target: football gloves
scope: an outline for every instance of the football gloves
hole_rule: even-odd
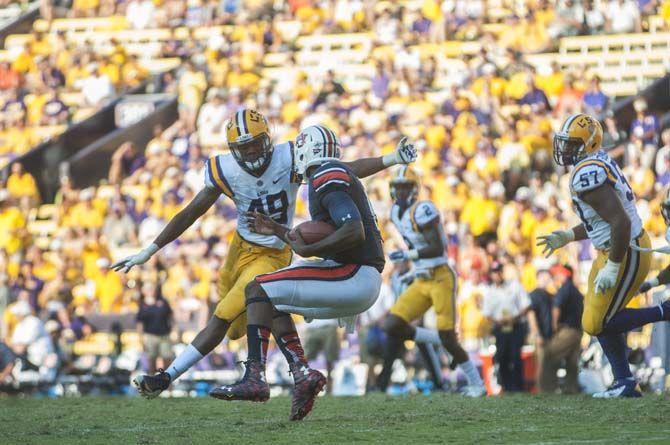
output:
[[[394,152],[386,155],[382,158],[384,166],[388,167],[393,165],[402,164],[409,164],[413,162],[417,159],[417,151],[414,145],[408,142],[408,137],[403,137],[398,143]]]
[[[558,230],[546,235],[542,235],[538,237],[537,246],[543,246],[543,250],[542,254],[548,257],[552,255],[554,251],[563,247],[574,240],[574,232],[571,230],[566,231]]]
[[[652,289],[653,288],[659,285],[659,281],[657,277],[650,280],[643,282],[638,291],[638,293],[645,293]]]
[[[111,267],[114,271],[119,271],[128,272],[134,266],[143,264],[147,262],[160,248],[153,242],[151,245],[136,254],[127,257],[113,264]]]
[[[599,270],[597,274],[594,282],[596,290],[596,293],[603,293],[614,286],[616,282],[621,263],[616,263],[610,260],[608,260],[604,266]]]

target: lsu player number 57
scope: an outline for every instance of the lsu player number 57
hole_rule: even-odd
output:
[[[154,376],[141,375],[133,381],[143,396],[154,397],[220,343],[226,335],[235,340],[246,334],[246,320],[244,290],[254,277],[275,271],[289,265],[291,261],[291,251],[284,241],[275,236],[259,234],[252,231],[245,215],[249,213],[261,213],[269,216],[281,224],[292,225],[298,188],[302,180],[294,171],[294,144],[290,141],[273,145],[267,120],[260,112],[250,109],[242,109],[235,113],[226,125],[226,135],[230,153],[212,157],[206,163],[204,170],[204,187],[185,208],[173,217],[151,245],[141,251],[118,262],[111,267],[118,271],[126,271],[149,260],[158,250],[178,237],[202,215],[223,195],[234,202],[238,214],[237,229],[230,243],[226,260],[220,272],[218,287],[219,301],[212,317],[206,326],[164,372],[160,372]],[[412,162],[416,157],[416,150],[403,138],[394,152],[382,157],[361,159],[347,164],[360,178],[368,176],[395,164]],[[290,341],[292,333],[276,337],[281,347],[295,342]],[[324,131],[323,138],[335,138],[332,134]]]
[[[659,306],[641,309],[627,309],[626,305],[636,293],[648,273],[650,265],[650,253],[642,250],[650,248],[650,240],[643,227],[635,205],[635,197],[628,182],[617,165],[601,147],[603,133],[600,123],[591,116],[579,113],[569,116],[554,137],[554,158],[557,165],[574,166],[570,174],[570,191],[574,208],[581,220],[580,224],[568,230],[555,232],[539,237],[538,243],[548,255],[574,240],[590,239],[598,253],[588,278],[588,289],[585,297],[582,324],[586,332],[597,337],[612,366],[615,380],[610,388],[593,396],[604,398],[641,396],[631,372],[627,360],[624,333],[650,322],[666,319],[670,314],[667,308]]]

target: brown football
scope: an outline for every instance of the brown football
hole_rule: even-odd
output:
[[[292,239],[294,239],[297,230],[307,244],[312,244],[320,241],[337,230],[335,227],[323,221],[306,221],[293,228],[288,236]]]

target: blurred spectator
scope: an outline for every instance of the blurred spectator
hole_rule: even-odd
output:
[[[622,166],[625,154],[626,133],[622,130],[618,128],[613,112],[608,110],[605,116],[603,128],[603,141],[602,145],[609,155]]]
[[[493,334],[496,340],[496,351],[494,359],[497,363],[501,386],[505,392],[523,391],[523,366],[521,358],[521,350],[526,336],[527,328],[525,318],[530,306],[529,298],[518,281],[503,278],[503,265],[499,263],[493,263],[490,269],[490,283],[484,290],[482,313],[492,325]]]
[[[46,99],[43,110],[43,116],[41,122],[42,125],[59,125],[66,124],[69,119],[69,108],[60,98],[58,94],[55,90],[51,90]]]
[[[551,276],[548,270],[540,270],[537,274],[537,288],[532,291],[529,295],[531,303],[530,307],[529,322],[531,338],[535,339],[536,363],[537,365],[536,382],[541,383],[545,364],[545,345],[550,342],[553,335],[552,310],[553,306],[552,301],[552,296],[548,289],[551,284]],[[544,390],[541,385],[540,390]]]
[[[87,105],[96,107],[104,104],[111,99],[115,92],[112,81],[107,74],[102,73],[99,64],[95,63],[91,66],[91,74],[80,80],[80,87],[85,101]]]
[[[655,171],[657,176],[661,176],[669,172],[668,166],[666,164],[670,157],[670,129],[665,129],[661,134],[661,138],[663,145],[656,153],[655,167]]]
[[[109,174],[109,182],[115,184],[119,182],[125,177],[132,175],[145,165],[146,161],[144,154],[139,151],[133,142],[125,142],[116,150],[112,156],[112,162]]]
[[[559,288],[553,300],[552,319],[553,335],[550,341],[545,343],[542,368],[539,384],[540,390],[544,392],[553,392],[557,389],[558,383],[557,371],[561,363],[565,362],[566,375],[564,393],[575,394],[580,392],[578,381],[578,367],[581,350],[580,346],[582,335],[581,321],[583,310],[583,296],[575,286],[572,280],[572,269],[563,266],[557,265],[552,268],[552,273],[555,278],[555,284]]]
[[[593,76],[589,84],[589,88],[585,92],[583,97],[584,105],[584,112],[596,116],[600,116],[606,109],[608,105],[609,99],[602,91],[600,88],[600,80],[598,76]]]
[[[335,75],[333,71],[329,70],[326,75],[323,85],[314,102],[313,107],[315,109],[320,105],[326,102],[328,98],[332,95],[337,97],[342,95],[345,91],[344,87],[340,83],[335,80]]]
[[[332,392],[331,374],[335,363],[339,358],[340,350],[340,336],[338,330],[338,321],[334,319],[332,320],[314,320],[307,324],[303,336],[305,353],[306,357],[310,362],[316,360],[322,352],[326,363],[327,377],[329,381],[327,391],[328,393]]]
[[[186,125],[189,131],[195,130],[195,126],[197,114],[207,88],[207,81],[203,72],[196,70],[195,66],[192,61],[187,60],[178,81],[179,87],[179,108],[180,118]]]
[[[144,352],[149,364],[148,372],[152,374],[159,368],[163,368],[169,363],[173,356],[172,345],[169,335],[171,331],[173,314],[169,303],[162,297],[160,286],[156,286],[153,282],[143,282],[141,289],[141,297],[139,311],[136,318],[137,322],[137,329]]]
[[[17,377],[21,381],[36,381],[42,379],[50,380],[54,378],[56,370],[52,355],[54,351],[51,339],[46,330],[43,322],[33,314],[29,304],[24,301],[19,301],[12,309],[12,313],[17,319],[17,323],[11,338],[12,349],[22,360],[22,365]]]
[[[134,29],[143,29],[148,27],[153,21],[154,9],[155,11],[154,3],[150,0],[130,0],[126,7],[126,18]]]
[[[643,98],[639,98],[634,101],[634,107],[636,114],[636,118],[632,121],[629,134],[631,139],[633,152],[631,156],[640,160],[641,165],[647,168],[651,167],[655,156],[660,126],[658,119],[653,113],[648,110],[647,101]]]
[[[130,244],[137,244],[137,240],[135,224],[133,220],[127,212],[127,206],[125,200],[118,200],[112,205],[111,210],[105,218],[102,230],[102,233],[112,248]]]
[[[119,313],[123,307],[123,297],[124,287],[120,275],[109,269],[110,263],[108,259],[104,258],[100,258],[96,262],[97,269],[94,273],[92,279],[93,295],[99,312],[104,314],[111,313]]]
[[[25,197],[30,198],[32,202],[37,203],[39,200],[39,194],[35,180],[31,174],[23,171],[23,165],[19,162],[15,162],[11,168],[11,173],[7,180],[6,188],[11,197],[18,199]]]
[[[224,125],[229,117],[229,111],[226,106],[220,93],[215,93],[211,99],[204,103],[200,109],[197,120],[198,134],[200,144],[207,146],[221,146],[226,142]]]
[[[641,32],[641,27],[640,14],[637,2],[632,0],[610,0],[606,7],[605,13],[607,21],[606,24],[606,31],[613,33],[620,33]]]

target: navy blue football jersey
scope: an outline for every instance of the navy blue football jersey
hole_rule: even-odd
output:
[[[349,219],[358,219],[362,220],[365,232],[365,241],[354,247],[338,253],[328,258],[343,264],[359,264],[372,266],[382,272],[385,262],[381,235],[378,228],[376,218],[364,188],[360,181],[346,165],[337,161],[330,161],[323,164],[313,173],[308,182],[309,192],[309,209],[312,220],[323,221],[340,228]],[[345,214],[333,221],[332,215],[333,197],[342,196],[341,193],[346,193],[352,200],[358,210],[358,215]]]

